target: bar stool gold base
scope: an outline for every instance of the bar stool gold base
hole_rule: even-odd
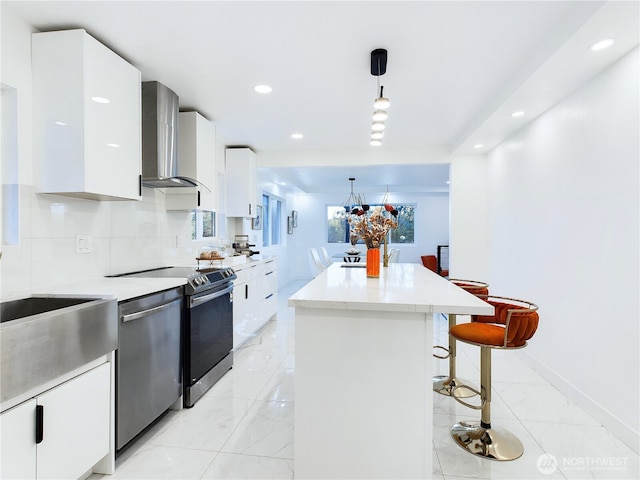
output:
[[[458,445],[470,453],[483,458],[500,461],[507,461],[514,460],[522,456],[524,452],[524,447],[517,437],[505,429],[493,427],[489,428],[482,427],[479,422],[467,421],[456,423],[451,430],[451,436]]]
[[[458,387],[455,392],[455,397],[462,398],[468,398],[477,394],[474,391],[464,387],[469,384],[469,382],[453,377],[443,375],[433,376],[433,388],[434,392],[447,396],[452,396],[452,392],[454,388]]]

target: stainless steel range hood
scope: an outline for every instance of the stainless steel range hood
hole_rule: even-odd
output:
[[[193,187],[200,186],[199,182],[193,179],[179,175],[178,158],[178,117],[179,107],[177,94],[167,87],[158,82],[142,82],[142,184],[147,187],[160,188]]]

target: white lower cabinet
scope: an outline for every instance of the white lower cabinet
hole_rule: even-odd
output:
[[[257,279],[262,271],[262,264],[256,263],[237,270],[236,271],[237,279],[234,283],[233,327],[234,348],[237,348],[253,337],[255,331],[259,328],[260,318],[260,312],[258,306],[258,302],[260,295]]]
[[[275,260],[272,260],[265,263],[263,283],[263,294],[262,305],[260,309],[265,317],[265,321],[270,320],[277,312],[277,264]]]
[[[246,264],[236,269],[237,279],[234,283],[233,327],[234,335],[234,348],[237,348],[252,338],[259,329],[276,314],[277,306],[277,283],[276,264],[275,260],[268,260],[264,262],[256,262],[252,265]]]
[[[0,454],[0,479],[36,479],[36,445],[35,440],[36,418],[36,399],[31,399],[5,412],[0,415],[0,441],[1,445]]]
[[[2,445],[0,471],[0,478],[74,479],[79,478],[110,452],[110,408],[111,394],[110,363],[105,363],[5,412],[0,415],[0,428]]]

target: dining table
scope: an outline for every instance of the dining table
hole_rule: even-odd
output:
[[[357,252],[346,251],[341,254],[336,254],[332,256],[332,259],[337,259],[337,260],[341,259],[345,262],[350,263],[356,263],[360,262],[362,257],[366,256],[366,252],[357,251]]]

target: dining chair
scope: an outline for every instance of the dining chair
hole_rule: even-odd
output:
[[[396,248],[392,248],[390,253],[389,256],[389,263],[398,263],[399,259],[400,250]]]
[[[434,255],[424,255],[420,257],[423,265],[430,270],[437,273],[438,268],[437,267],[437,257]]]
[[[311,263],[314,268],[314,277],[323,272],[327,268],[322,262],[316,248],[309,248],[309,251]]]
[[[322,262],[325,266],[327,269],[330,265],[331,267],[332,262],[325,247],[320,247],[319,252],[320,254],[320,258]]]

